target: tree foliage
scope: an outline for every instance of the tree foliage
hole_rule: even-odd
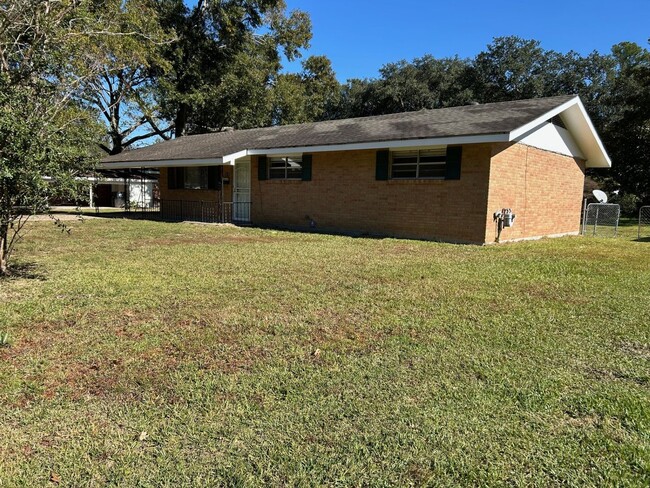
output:
[[[165,55],[171,66],[170,72],[159,80],[159,93],[163,112],[173,123],[175,136],[218,130],[228,126],[239,128],[253,127],[270,123],[269,86],[281,67],[281,54],[291,61],[298,57],[302,48],[307,47],[311,36],[311,25],[308,15],[300,11],[286,12],[284,0],[203,0],[191,9],[181,0],[161,0],[159,4],[162,26],[166,29],[173,29],[179,38],[167,48]]]
[[[104,48],[115,40],[133,37],[138,33],[114,28],[102,7],[103,2],[80,2],[73,0],[1,0],[0,8],[0,274],[8,273],[8,261],[30,215],[45,210],[51,197],[75,197],[78,193],[77,177],[88,171],[97,155],[95,149],[100,136],[97,115],[79,102],[86,83],[100,72],[110,52]]]
[[[330,60],[324,56],[311,56],[302,63],[303,69],[301,73],[280,74],[276,78],[273,89],[272,100],[273,111],[272,118],[273,123],[278,125],[302,123],[337,118],[341,95],[341,87],[332,68]]]
[[[613,46],[612,53],[616,63],[617,76],[613,78],[608,95],[608,106],[617,108],[608,112],[604,133],[604,141],[614,162],[612,169],[612,177],[628,193],[638,197],[643,204],[650,204],[650,52],[633,43],[626,42]]]
[[[159,22],[156,4],[151,0],[107,0],[98,3],[94,11],[99,24],[106,27],[101,36],[93,36],[92,40],[102,44],[94,46],[94,55],[86,59],[97,67],[95,75],[85,78],[79,99],[92,110],[96,110],[107,127],[106,136],[107,141],[99,146],[109,154],[117,154],[130,147],[154,137],[169,139],[172,126],[162,118],[155,94],[156,80],[170,68],[162,53],[162,48],[174,40],[173,32],[164,31]]]

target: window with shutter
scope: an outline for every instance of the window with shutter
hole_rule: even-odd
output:
[[[197,190],[210,189],[220,189],[219,168],[215,166],[211,167],[204,167],[180,167],[168,168],[168,189],[172,190],[179,189]]]
[[[450,146],[448,147],[442,147],[418,150],[403,150],[391,152],[390,159],[390,179],[460,179],[462,151],[462,146]]]
[[[391,170],[390,174],[392,179],[445,179],[446,155],[446,147],[422,150],[414,150],[396,151],[392,152]]]
[[[277,157],[275,158],[269,158],[268,163],[268,175],[269,179],[301,180],[303,176],[302,158],[282,157]]]

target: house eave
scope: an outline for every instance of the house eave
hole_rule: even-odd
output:
[[[612,163],[606,151],[580,98],[577,96],[572,99],[524,125],[510,132],[509,140],[515,142],[536,130],[550,119],[561,114],[562,119],[584,155],[587,168],[610,168]]]
[[[116,169],[139,168],[179,167],[209,166],[226,165],[234,164],[231,162],[224,162],[224,158],[217,158],[189,159],[174,159],[143,161],[131,161],[109,162],[100,162],[97,169]]]
[[[360,143],[308,146],[293,146],[278,148],[262,148],[246,150],[246,155],[280,155],[290,153],[310,153],[363,150],[417,148],[423,147],[500,142],[508,141],[508,133],[495,133],[497,134],[479,135],[471,135],[433,138],[408,139],[376,141]],[[231,156],[225,156],[224,159],[227,159]]]
[[[267,148],[245,149],[219,157],[199,159],[174,159],[143,161],[122,161],[113,163],[109,162],[100,163],[99,168],[104,169],[171,167],[207,166],[220,165],[233,165],[237,159],[257,155],[279,155],[326,152],[363,150],[415,148],[435,146],[504,142],[509,141],[509,133],[496,133],[485,135],[471,135],[447,137],[412,139],[376,141],[360,143],[310,146],[289,146],[278,148]]]

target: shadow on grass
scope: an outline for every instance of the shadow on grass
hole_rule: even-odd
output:
[[[642,237],[640,238],[634,239],[635,242],[650,242],[650,237]]]
[[[17,264],[13,264],[9,267],[8,274],[4,276],[0,276],[0,283],[4,281],[9,281],[21,279],[26,279],[30,280],[43,281],[47,279],[46,275],[39,267],[36,263],[19,263]]]

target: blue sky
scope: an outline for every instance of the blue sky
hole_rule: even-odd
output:
[[[313,25],[312,45],[305,55],[328,55],[341,82],[351,78],[377,77],[381,65],[403,59],[409,60],[423,55],[472,57],[484,49],[495,37],[512,35],[541,41],[543,48],[566,52],[572,49],[584,55],[596,50],[602,53],[609,52],[612,45],[624,41],[633,41],[647,48],[650,35],[650,0],[597,0],[487,1],[468,0],[464,1],[366,0],[285,0],[289,9],[300,9],[309,12]],[[286,66],[287,70],[296,71],[301,67],[296,63]]]

